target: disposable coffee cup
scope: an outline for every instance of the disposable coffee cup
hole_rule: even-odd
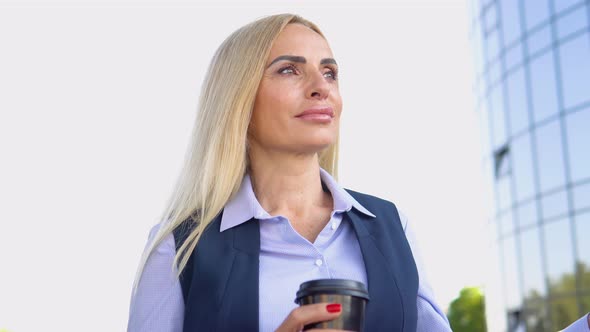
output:
[[[358,281],[342,279],[319,279],[305,282],[301,284],[299,289],[296,294],[295,304],[304,305],[318,303],[339,303],[342,307],[341,315],[334,320],[310,324],[305,326],[303,330],[308,330],[313,328],[320,329],[339,329],[349,331],[363,331],[366,304],[369,300],[369,294],[364,284]]]

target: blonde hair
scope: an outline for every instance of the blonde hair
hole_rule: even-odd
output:
[[[147,261],[153,250],[170,234],[188,218],[194,223],[194,227],[182,245],[178,248],[173,264],[178,267],[178,276],[182,272],[203,231],[220,212],[233,195],[237,192],[248,166],[247,147],[247,133],[256,95],[273,42],[286,25],[296,23],[305,25],[325,38],[317,26],[301,17],[293,14],[281,14],[263,18],[244,26],[233,33],[219,46],[211,62],[202,88],[197,115],[183,167],[174,190],[163,215],[160,228],[141,258],[134,285],[136,289]],[[320,166],[337,178],[338,140],[319,154]]]

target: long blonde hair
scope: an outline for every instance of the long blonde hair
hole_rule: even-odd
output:
[[[136,289],[147,261],[152,252],[164,239],[189,217],[196,224],[182,245],[177,251],[173,264],[178,267],[178,275],[182,272],[203,231],[219,213],[239,188],[248,166],[247,146],[247,133],[255,99],[269,53],[275,39],[287,24],[297,23],[305,25],[325,38],[317,26],[301,17],[293,14],[279,14],[260,19],[240,28],[229,36],[218,48],[210,64],[201,92],[196,119],[182,170],[162,218],[160,229],[145,251],[140,262],[135,281],[134,289]],[[321,167],[336,177],[338,157],[338,141],[320,153],[319,162]]]

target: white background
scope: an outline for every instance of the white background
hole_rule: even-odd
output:
[[[442,306],[446,307],[464,285],[482,285],[489,261],[486,245],[492,240],[485,227],[487,204],[483,203],[478,127],[471,94],[471,49],[468,43],[468,12],[463,1],[401,1],[384,3],[300,2],[210,3],[150,1],[0,2],[0,327],[15,331],[125,331],[129,299],[134,274],[150,228],[157,223],[179,171],[194,119],[199,90],[207,66],[216,48],[232,31],[259,17],[280,12],[295,12],[318,24],[328,38],[340,67],[340,81],[344,104],[341,132],[340,181],[344,186],[393,200],[414,224],[432,284]]]

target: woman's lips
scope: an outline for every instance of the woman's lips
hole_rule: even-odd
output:
[[[323,107],[317,108],[308,109],[296,116],[298,118],[306,121],[323,123],[327,123],[331,122],[334,116],[333,108],[329,107]]]

